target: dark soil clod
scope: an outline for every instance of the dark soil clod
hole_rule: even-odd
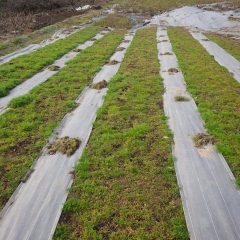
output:
[[[99,82],[91,85],[91,88],[94,89],[100,90],[107,87],[108,84],[106,80],[103,80]]]
[[[51,71],[57,71],[61,68],[60,67],[56,65],[52,65],[47,68]]]
[[[129,40],[124,40],[123,43],[129,43],[131,41]]]
[[[189,101],[191,100],[187,97],[179,95],[180,96],[175,96],[175,101],[180,102],[184,102]]]
[[[193,138],[194,144],[195,142],[195,147],[199,148],[203,148],[203,147],[208,145],[209,144],[215,144],[216,142],[216,141],[213,137],[208,134],[204,133],[200,133],[196,135]]]
[[[170,68],[169,70],[168,68],[168,73],[172,75],[179,72],[179,70],[175,68]]]
[[[75,152],[79,147],[81,143],[80,139],[76,138],[71,138],[67,136],[62,138],[57,138],[53,143],[49,144],[48,149],[48,153],[51,155],[55,154],[56,152],[60,152],[63,154],[67,154],[65,155],[70,156],[75,153]]]
[[[200,39],[203,41],[209,41],[209,39]]]

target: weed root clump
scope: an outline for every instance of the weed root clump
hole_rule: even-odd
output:
[[[119,63],[121,63],[116,60],[112,60],[107,64],[110,65],[115,65]]]
[[[175,101],[180,102],[185,102],[191,100],[187,97],[183,96],[179,95],[180,96],[175,96]]]
[[[60,67],[56,65],[52,65],[47,68],[51,71],[57,71],[61,68]]]
[[[65,155],[70,156],[75,153],[75,152],[79,147],[81,143],[81,141],[77,138],[71,138],[67,136],[62,138],[57,138],[56,141],[55,141],[48,146],[48,153],[51,155],[55,154],[56,152],[60,152],[63,154],[67,154]]]
[[[162,55],[160,56],[172,55],[174,54],[170,52],[166,52],[159,55]]]
[[[179,72],[179,70],[175,68],[172,68],[168,69],[169,74],[173,75],[174,74]]]
[[[76,48],[72,51],[75,52],[81,52],[82,50],[83,49]]]
[[[200,133],[196,135],[193,138],[195,145],[195,147],[200,148],[202,148],[208,145],[209,144],[214,144],[216,143],[216,139],[215,141],[214,137],[213,137],[208,134],[204,133]]]
[[[103,80],[99,82],[91,85],[91,88],[94,89],[100,90],[107,87],[108,84],[106,80]]]
[[[124,51],[126,49],[123,47],[119,47],[115,50],[118,51]]]

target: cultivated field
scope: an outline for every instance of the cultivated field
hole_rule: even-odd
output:
[[[240,88],[240,10],[238,1],[211,4],[210,0],[196,1],[188,0],[175,3],[171,1],[141,0],[131,1],[120,0],[116,1],[104,1],[98,10],[88,10],[82,14],[36,31],[19,36],[27,39],[25,43],[17,43],[12,37],[1,44],[0,77],[0,240],[33,240],[100,239],[199,240],[236,240],[240,239]],[[28,45],[37,40],[37,45]]]

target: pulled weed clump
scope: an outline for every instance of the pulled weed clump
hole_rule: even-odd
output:
[[[180,96],[175,96],[175,101],[179,102],[183,102],[190,101],[190,99],[189,98],[185,96],[179,95]]]
[[[60,69],[60,67],[56,65],[51,65],[47,68],[51,71],[59,71]]]
[[[170,52],[166,52],[164,53],[159,54],[163,56],[169,56],[174,54]]]
[[[123,47],[119,47],[115,50],[118,51],[124,51],[126,49]]]
[[[61,57],[68,52],[95,35],[99,32],[99,28],[95,27],[90,27],[73,34],[65,39],[59,40],[35,51],[25,55],[16,58],[7,63],[0,65],[0,97],[6,96],[9,92],[9,91],[29,78],[45,67],[51,64],[56,60]]]
[[[75,52],[81,52],[82,50],[83,49],[76,48],[72,51]]]
[[[236,178],[237,184],[240,185],[240,150],[239,146],[240,134],[240,126],[239,122],[240,116],[240,85],[225,68],[219,65],[208,53],[201,45],[201,44],[192,37],[189,32],[181,28],[170,28],[168,31],[175,52],[179,61],[180,68],[182,69],[188,89],[194,99],[197,99],[198,108],[203,119],[206,125],[206,128],[209,133],[216,141],[217,148],[224,156]],[[226,46],[230,46],[225,38],[220,42],[224,43],[226,40]],[[239,46],[236,45],[236,49],[240,49]],[[240,56],[238,51],[235,52]]]
[[[90,84],[94,76],[109,59],[115,51],[116,48],[123,39],[123,32],[115,31],[108,34],[95,44],[89,48],[84,50],[78,55],[67,63],[67,65],[41,85],[35,88],[28,94],[18,99],[12,106],[16,106],[0,116],[0,170],[1,174],[0,189],[0,208],[4,205],[32,164],[35,159],[39,156],[48,139],[60,122],[62,118],[76,106],[75,101],[83,89]]]
[[[98,110],[98,115],[87,147],[75,170],[75,179],[62,213],[54,238],[59,240],[68,239],[149,239],[185,240],[189,239],[184,217],[179,191],[174,170],[174,165],[171,153],[171,146],[172,136],[168,128],[161,101],[164,88],[159,73],[159,65],[157,53],[156,28],[140,29],[127,52],[119,71],[109,84],[109,90],[102,107]]]
[[[50,143],[48,147],[48,153],[51,155],[55,154],[58,152],[62,153],[63,154],[67,154],[65,155],[70,156],[74,154],[79,147],[81,143],[80,139],[76,138],[71,138],[67,136],[62,138],[57,138],[54,142]]]
[[[165,39],[166,40],[159,40],[158,43],[167,42],[169,41]]]
[[[168,72],[171,76],[172,75],[179,72],[179,70],[175,68],[170,68],[169,70],[168,68]]]
[[[107,64],[110,65],[115,65],[119,63],[121,63],[116,60],[112,60]]]
[[[200,133],[198,134],[193,137],[194,144],[195,142],[195,147],[200,148],[202,148],[210,144],[213,145],[216,143],[216,139],[215,141],[214,137],[213,137],[208,134],[204,133]]]
[[[106,80],[103,80],[96,83],[92,84],[91,85],[92,90],[93,89],[100,90],[107,87],[108,83]]]

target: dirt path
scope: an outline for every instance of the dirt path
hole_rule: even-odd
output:
[[[62,123],[57,132],[58,137],[68,136],[74,138],[78,138],[82,141],[79,149],[70,157],[57,153],[53,155],[49,155],[46,151],[38,160],[34,167],[33,172],[26,182],[20,185],[4,209],[2,217],[0,221],[0,240],[25,240],[30,239],[34,240],[51,239],[61,213],[63,205],[67,197],[68,193],[67,189],[71,186],[73,179],[72,171],[76,163],[79,159],[88,141],[92,129],[92,125],[96,117],[96,110],[100,107],[107,92],[106,88],[98,90],[86,88],[77,100],[78,106],[73,112],[69,114],[63,119]],[[110,61],[115,60],[119,62],[118,64],[104,66],[94,79],[93,84],[103,80],[109,81],[117,72],[123,59],[126,50],[115,52]],[[124,40],[131,40],[128,42],[123,42],[119,47],[127,48],[131,43],[133,35],[126,35]]]
[[[161,68],[161,74],[164,79],[164,83],[166,90],[164,97],[164,106],[166,114],[169,118],[169,124],[171,129],[174,134],[174,141],[175,143],[173,151],[176,158],[175,165],[183,203],[185,215],[191,239],[198,240],[204,240],[208,239],[215,240],[240,240],[240,230],[239,226],[240,218],[240,193],[236,188],[234,184],[235,180],[225,160],[221,154],[216,151],[212,145],[208,145],[202,149],[196,148],[192,139],[197,133],[205,133],[204,125],[198,112],[196,104],[186,89],[186,84],[183,76],[179,68],[176,57],[173,52],[171,44],[167,35],[167,31],[163,28],[159,26],[157,38],[161,41],[158,45]],[[175,96],[185,96],[189,101],[176,101]],[[174,73],[167,72],[170,68],[179,70]]]
[[[191,35],[205,48],[210,55],[214,56],[214,57],[217,62],[228,70],[239,83],[240,81],[240,62],[222,48],[217,44],[209,40],[205,35],[200,32],[195,32],[191,31]]]
[[[48,79],[59,71],[64,67],[66,63],[72,59],[77,56],[78,52],[72,50],[59,59],[55,61],[53,65],[55,65],[59,67],[59,69],[55,71],[52,71],[47,67],[42,71],[36,74],[32,77],[16,87],[10,91],[10,92],[7,96],[0,98],[0,115],[6,111],[9,104],[12,99],[26,94],[32,90],[35,87],[48,80]],[[76,48],[82,50],[86,49],[94,44],[95,40],[89,40],[84,43],[80,45]],[[105,30],[96,35],[93,39],[100,40],[106,33],[110,32]]]

